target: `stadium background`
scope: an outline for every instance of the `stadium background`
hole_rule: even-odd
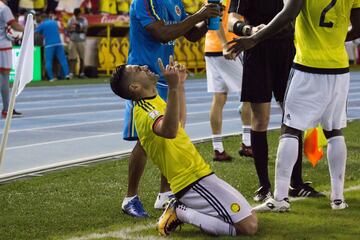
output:
[[[69,38],[65,34],[68,19],[72,16],[73,9],[79,7],[81,8],[89,23],[89,27],[86,40],[85,63],[86,68],[85,72],[88,77],[96,77],[99,75],[109,75],[115,67],[121,64],[126,63],[129,46],[129,39],[128,35],[129,31],[129,8],[132,0],[79,0],[75,1],[65,0],[59,0],[55,12],[61,31],[61,37],[66,48],[69,42]],[[193,43],[188,41],[182,37],[177,40],[175,44],[175,57],[180,63],[185,64],[190,72],[196,74],[205,72],[204,49],[204,38],[197,42]],[[48,7],[54,0],[13,0],[8,3],[20,20],[24,14],[30,7],[34,8],[37,13],[48,11]],[[188,14],[193,14],[200,8],[204,1],[202,0],[183,0],[184,5]],[[346,45],[350,56],[354,56],[354,63],[360,64],[359,57],[360,43]]]
[[[99,75],[109,75],[116,66],[127,62],[127,55],[129,47],[129,39],[128,35],[129,31],[129,9],[131,0],[98,0],[94,1],[86,0],[71,1],[65,0],[60,0],[55,10],[55,17],[58,22],[61,34],[61,38],[65,46],[66,52],[69,41],[69,37],[65,33],[68,20],[71,16],[74,8],[80,7],[83,14],[82,16],[87,18],[89,25],[86,42],[85,61],[85,72],[88,77],[96,77]],[[175,56],[178,61],[186,65],[190,72],[197,74],[205,72],[204,50],[204,38],[197,42],[193,43],[188,41],[184,38],[181,38],[176,41],[175,50]],[[13,12],[20,22],[24,21],[24,17],[30,9],[34,9],[37,15],[43,12],[53,12],[47,9],[52,0],[11,0],[9,5]],[[203,0],[183,0],[187,13],[191,14],[197,11],[201,7]],[[43,69],[43,77],[45,73]]]

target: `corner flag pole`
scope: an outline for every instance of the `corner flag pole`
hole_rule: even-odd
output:
[[[34,30],[33,15],[29,14],[26,20],[26,24],[21,46],[20,50],[20,54],[19,61],[16,67],[16,71],[15,78],[12,89],[11,94],[8,111],[2,136],[1,144],[0,149],[0,168],[3,161],[5,154],[5,149],[7,144],[8,136],[11,124],[16,97],[21,93],[27,83],[31,81],[33,77],[33,65],[34,43]]]

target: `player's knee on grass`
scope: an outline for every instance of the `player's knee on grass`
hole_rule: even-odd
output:
[[[234,226],[236,230],[237,235],[254,235],[257,233],[258,229],[258,221],[255,212],[252,212],[252,214],[239,222],[235,223]]]
[[[330,131],[323,130],[325,136],[328,140],[329,139],[333,137],[340,136],[344,135],[342,134],[342,130],[340,129],[332,129],[334,130]]]

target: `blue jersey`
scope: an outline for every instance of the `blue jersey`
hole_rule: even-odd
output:
[[[35,32],[39,33],[42,35],[43,35],[45,42],[45,47],[49,47],[59,45],[63,44],[62,43],[60,37],[59,28],[57,22],[54,20],[49,19],[45,19],[36,29]]]
[[[161,20],[168,24],[172,24],[177,23],[185,19],[187,15],[181,0],[133,0],[130,9],[130,44],[128,60],[128,64],[139,65],[146,65],[154,72],[160,75],[159,83],[166,84],[166,82],[159,69],[157,58],[162,58],[164,65],[168,64],[169,56],[174,54],[174,48],[175,42],[171,41],[165,44],[155,40],[145,28],[148,25]]]

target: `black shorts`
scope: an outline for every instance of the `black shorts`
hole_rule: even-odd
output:
[[[271,102],[273,92],[276,101],[283,102],[289,75],[295,54],[295,49],[292,38],[287,38],[285,39],[276,39],[266,41],[249,50],[245,51],[244,55],[243,76],[241,100],[242,102],[263,103]]]

